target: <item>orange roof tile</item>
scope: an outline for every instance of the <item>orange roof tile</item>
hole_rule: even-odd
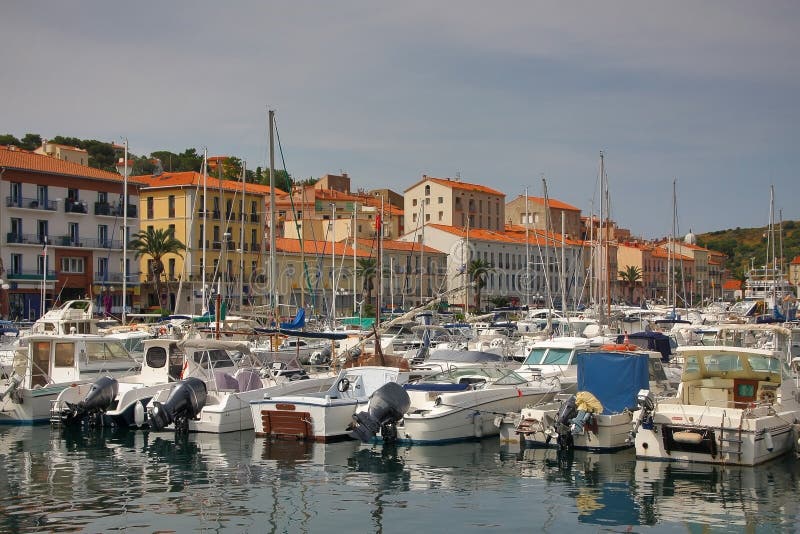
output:
[[[321,255],[330,256],[332,248],[336,256],[353,257],[353,248],[347,245],[343,242],[337,242],[332,244],[328,241],[302,240],[302,253],[310,255]],[[275,241],[277,252],[301,254],[301,242],[299,239],[281,238],[276,237]],[[356,257],[371,257],[370,252],[359,249],[356,249]]]
[[[0,168],[5,168],[31,172],[93,179],[108,180],[122,183],[123,178],[120,174],[102,170],[59,159],[49,156],[6,146],[0,146]],[[128,182],[132,184],[141,183],[134,177],[129,177]]]
[[[410,242],[384,239],[382,243],[383,250],[404,251],[419,253],[421,249],[424,253],[436,254],[442,254],[443,252],[432,247],[415,242]],[[357,244],[368,247],[374,247],[375,243],[374,240],[365,238],[357,238]]]
[[[678,253],[674,253],[670,254],[668,250],[660,247],[655,247],[652,252],[652,256],[656,258],[671,258],[675,260],[681,261],[694,262],[695,259]]]
[[[191,186],[193,187],[202,186],[203,182],[203,175],[195,171],[187,171],[183,172],[165,172],[159,176],[145,175],[130,177],[145,184],[145,188],[151,187],[165,188]],[[233,180],[221,180],[208,176],[206,183],[207,189],[212,192],[221,188],[226,191],[241,191],[242,187],[241,183]],[[269,186],[258,184],[246,183],[245,187],[246,193],[255,194],[269,195],[270,190]],[[276,188],[276,195],[283,194],[282,190]]]
[[[561,201],[550,198],[548,201],[550,208],[572,211],[580,211],[580,209]],[[537,197],[528,195],[528,201],[538,204],[543,205],[545,204],[545,199],[541,197]],[[516,198],[525,199],[525,195],[520,195]]]
[[[741,290],[742,286],[742,282],[739,280],[725,280],[722,286],[724,290]]]
[[[477,192],[501,196],[501,197],[505,197],[505,193],[498,191],[482,185],[469,183],[456,180],[437,178],[424,175],[422,179],[405,190],[404,192],[406,192],[420,184],[426,181],[430,181],[450,188]]]
[[[795,265],[800,265],[800,256],[796,256],[790,263],[790,264]]]

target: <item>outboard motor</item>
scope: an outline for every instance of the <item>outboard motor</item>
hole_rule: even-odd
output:
[[[148,409],[148,419],[152,430],[161,430],[174,422],[176,432],[188,432],[188,420],[198,415],[205,404],[207,393],[207,386],[200,378],[190,377],[176,383],[169,396],[163,404],[157,401],[153,401],[153,406]]]
[[[67,403],[67,407],[63,409],[60,415],[60,422],[65,425],[70,425],[86,421],[92,424],[109,409],[117,396],[119,389],[119,383],[115,378],[108,376],[103,376],[96,380],[91,386],[89,391],[84,399],[77,404]]]
[[[576,395],[572,395],[562,404],[557,413],[555,427],[555,431],[548,434],[547,443],[555,432],[557,439],[557,443],[560,449],[571,449],[573,445],[573,437],[570,428],[573,419],[578,413],[576,402]]]
[[[380,431],[384,442],[394,442],[397,438],[396,422],[403,418],[410,405],[410,397],[402,386],[394,382],[388,382],[374,392],[370,400],[366,411],[359,412],[353,415],[353,428],[349,436],[353,438],[359,439],[363,442],[368,442]]]

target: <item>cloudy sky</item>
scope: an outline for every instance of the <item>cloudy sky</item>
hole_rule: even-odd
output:
[[[5,1],[0,22],[5,45],[1,72],[0,133],[74,136],[112,141],[127,137],[133,153],[192,148],[241,157],[253,168],[267,163],[266,109],[274,108],[287,171],[297,179],[347,171],[358,188],[389,187],[401,192],[425,174],[490,185],[505,192],[509,200],[525,191],[541,197],[545,177],[550,195],[588,212],[599,207],[599,152],[604,151],[613,219],[639,236],[668,236],[672,226],[672,183],[676,180],[678,223],[680,233],[765,225],[770,221],[769,185],[775,185],[775,219],[800,220],[800,106],[800,2],[539,2],[415,1],[299,1],[41,2]]]

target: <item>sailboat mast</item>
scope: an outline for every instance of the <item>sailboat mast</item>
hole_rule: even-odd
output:
[[[208,311],[206,293],[206,269],[207,261],[206,257],[207,221],[207,148],[204,148],[203,167],[203,204],[202,208],[203,212],[202,237],[201,235],[202,245],[201,270],[201,314],[205,315]]]
[[[526,307],[530,309],[530,291],[531,287],[530,266],[530,224],[529,201],[528,189],[526,185],[525,192],[525,231],[526,241],[525,245],[526,255]]]
[[[274,110],[268,110],[269,134],[269,148],[270,170],[269,178],[270,184],[270,251],[269,262],[270,268],[269,272],[270,282],[270,308],[276,327],[278,323],[278,299],[276,293],[276,274],[277,270],[275,253],[276,245],[276,216],[275,195],[274,148]]]
[[[352,288],[353,296],[353,315],[357,316],[357,291],[356,270],[357,266],[356,249],[356,241],[357,237],[356,232],[356,215],[358,204],[354,202],[353,207],[353,215],[351,231],[352,236],[353,258]]]
[[[599,224],[599,234],[598,238],[599,250],[598,275],[597,286],[599,316],[601,324],[605,322],[605,283],[601,283],[607,275],[605,268],[606,262],[606,252],[604,240],[605,194],[605,184],[604,155],[602,151],[600,153],[600,201]]]
[[[243,161],[242,172],[242,195],[240,213],[240,238],[239,247],[240,251],[239,280],[239,285],[238,289],[239,297],[239,307],[240,313],[244,303],[243,293],[244,265],[245,224],[246,194],[246,161]]]
[[[335,263],[336,259],[335,254],[335,219],[336,207],[335,203],[331,203],[331,210],[332,214],[331,223],[331,268],[332,290],[331,319],[332,323],[335,322],[336,314],[336,292],[337,294],[336,286]]]

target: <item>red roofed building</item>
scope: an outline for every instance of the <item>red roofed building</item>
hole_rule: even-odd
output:
[[[37,319],[42,313],[41,296],[42,284],[45,291],[45,311],[51,307],[56,299],[64,300],[87,297],[94,298],[99,310],[117,314],[121,313],[123,189],[123,177],[119,174],[89,167],[64,156],[70,147],[57,151],[61,158],[3,146],[0,150],[0,277],[10,286],[0,305],[0,314],[15,319]],[[137,211],[139,181],[131,178],[128,182],[128,233],[133,234],[139,230]],[[129,260],[126,303],[130,305],[139,280],[138,269],[132,269],[133,261]],[[102,298],[115,286],[111,301]],[[47,149],[61,146],[46,144]]]
[[[422,179],[404,191],[405,231],[412,231],[424,224],[430,223],[451,226],[469,227],[473,229],[485,229],[502,233],[505,223],[505,194],[485,186],[463,182],[458,179],[436,178],[423,175]]]
[[[561,233],[563,215],[565,232],[569,237],[580,239],[583,227],[581,220],[581,213],[580,209],[555,199],[549,199],[546,203],[544,198],[531,196],[520,195],[506,204],[505,209],[508,223],[532,228],[545,229]],[[549,228],[545,227],[549,222]]]
[[[742,282],[739,280],[729,279],[722,282],[722,293],[721,298],[725,301],[733,301],[742,298],[743,294],[742,287]]]
[[[790,262],[789,267],[788,278],[790,283],[794,285],[796,289],[800,287],[800,256],[797,256]],[[797,294],[800,295],[800,293]]]

